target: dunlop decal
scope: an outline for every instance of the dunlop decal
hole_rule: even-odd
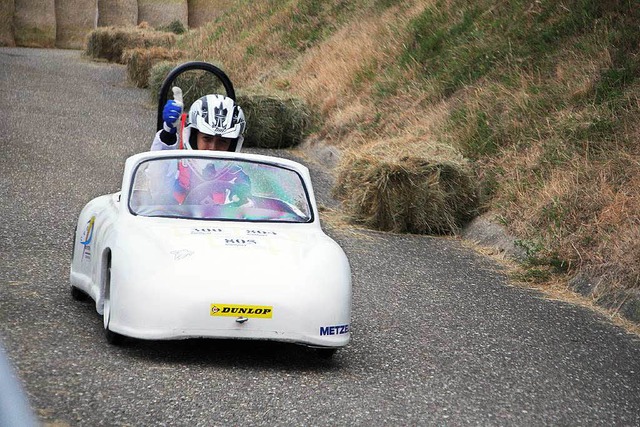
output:
[[[272,306],[259,306],[249,305],[227,304],[221,304],[213,303],[210,307],[210,316],[231,317],[236,317],[243,316],[249,318],[272,318],[273,308]]]

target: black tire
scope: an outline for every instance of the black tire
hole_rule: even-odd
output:
[[[331,359],[333,357],[337,350],[336,348],[319,348],[318,350],[317,348],[317,353],[318,357],[322,359],[327,360]]]
[[[118,346],[122,345],[124,342],[125,337],[123,335],[110,331],[108,328],[104,330],[105,334],[106,341],[111,345]]]
[[[71,286],[70,293],[72,298],[76,301],[85,302],[89,300],[90,298],[85,292],[74,286]]]

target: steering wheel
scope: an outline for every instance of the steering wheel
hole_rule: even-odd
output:
[[[224,87],[227,96],[235,101],[236,100],[235,91],[232,83],[224,71],[210,63],[198,61],[193,61],[185,63],[174,68],[166,77],[160,89],[159,94],[157,113],[157,131],[163,129],[163,121],[162,114],[164,106],[168,98],[173,83],[180,74],[190,70],[203,70],[212,74],[217,77]]]
[[[196,187],[189,191],[182,204],[184,205],[203,204],[207,204],[202,202],[208,198],[212,203],[210,204],[220,205],[224,204],[224,200],[222,203],[216,203],[211,196],[214,194],[224,194],[226,200],[226,191],[234,185],[228,182],[213,180],[211,181],[206,181],[196,186]]]

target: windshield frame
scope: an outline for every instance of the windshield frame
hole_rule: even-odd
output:
[[[128,213],[135,217],[152,218],[164,218],[186,220],[207,221],[260,223],[277,224],[309,224],[315,222],[316,218],[315,205],[311,199],[311,192],[303,175],[296,169],[280,163],[237,157],[229,157],[224,152],[222,156],[210,156],[211,152],[207,152],[206,155],[171,155],[144,159],[135,164],[130,176],[128,187],[126,204]],[[143,215],[136,212],[131,205],[137,175],[141,167],[144,167],[151,162],[158,161],[169,161],[173,160],[178,161],[186,159],[193,159],[215,161],[221,161],[256,164],[284,170],[295,174],[299,180],[309,212],[309,218],[304,221],[242,218],[212,218],[194,217],[183,215]]]

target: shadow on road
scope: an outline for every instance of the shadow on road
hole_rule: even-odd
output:
[[[206,367],[262,368],[295,371],[317,371],[326,372],[341,369],[344,358],[340,355],[349,349],[340,350],[331,358],[323,358],[316,349],[291,343],[255,340],[193,338],[178,340],[142,340],[127,337],[121,345],[116,346],[108,344],[103,334],[102,319],[95,311],[93,300],[85,303],[75,302],[74,309],[83,320],[76,324],[84,328],[83,341],[80,345],[95,345],[103,347],[99,353],[112,353],[114,357],[131,358],[131,362],[142,361],[153,364],[188,365]],[[77,339],[81,331],[76,331]]]

